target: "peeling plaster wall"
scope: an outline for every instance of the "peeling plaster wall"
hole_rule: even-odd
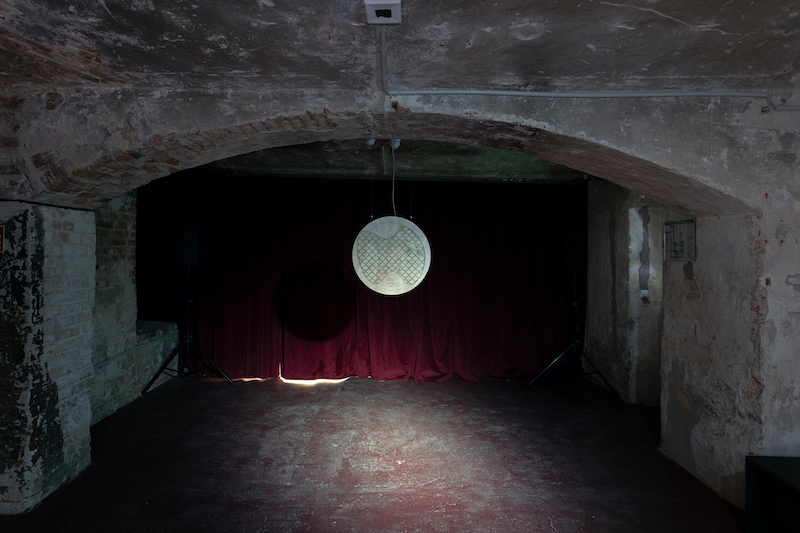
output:
[[[2,441],[0,469],[0,513],[18,513],[29,507],[29,501],[36,499],[43,489],[37,472],[42,470],[41,462],[48,462],[55,456],[55,463],[60,464],[64,459],[58,457],[62,437],[54,404],[54,384],[44,372],[43,364],[42,301],[43,251],[41,218],[32,210],[26,209],[21,213],[2,221],[6,229],[5,250],[1,251],[0,288],[0,322],[2,329],[2,372],[0,376],[2,416],[0,430]],[[34,449],[45,451],[48,446],[41,446],[42,441],[54,442],[53,453],[34,454]]]
[[[0,204],[0,221],[6,228],[6,246],[0,255],[0,444],[0,514],[25,512],[91,463],[90,428],[93,421],[108,415],[135,398],[179,338],[175,324],[136,323],[135,272],[135,191],[100,210],[101,244],[96,241],[95,212],[13,203]],[[162,375],[156,386],[169,378]],[[96,290],[101,300],[95,301]]]
[[[628,306],[631,323],[631,345],[633,352],[630,386],[631,396],[635,402],[647,405],[659,405],[661,386],[661,340],[663,325],[663,224],[666,219],[677,216],[667,208],[637,194],[637,199],[628,210],[629,222],[628,273],[629,277]]]
[[[758,309],[763,322],[763,333],[758,346],[761,352],[761,375],[757,377],[763,385],[761,418],[764,432],[762,455],[800,457],[800,168],[795,160],[800,152],[800,137],[796,134],[791,138],[786,134],[779,136],[787,150],[794,150],[793,154],[781,156],[780,167],[788,168],[791,179],[778,180],[773,177],[763,191],[764,209],[759,246],[763,251],[764,272],[755,287],[751,306]]]
[[[764,377],[761,369],[763,354],[760,348],[760,339],[767,312],[764,291],[759,284],[764,251],[760,217],[751,215],[732,217],[699,219],[697,227],[697,260],[693,262],[666,262],[664,274],[664,332],[662,344],[662,387],[661,402],[662,424],[661,450],[739,507],[744,507],[744,457],[750,453],[759,454],[763,449],[762,397]]]
[[[761,352],[761,375],[757,377],[763,384],[761,421],[763,425],[763,455],[788,456],[800,456],[800,354],[800,164],[800,112],[781,116],[747,115],[742,117],[741,124],[750,140],[768,146],[760,155],[759,166],[753,166],[753,194],[758,196],[763,213],[757,245],[763,252],[763,271],[758,283],[754,285],[753,306],[758,308],[763,318],[763,334],[758,345]]]
[[[91,312],[94,280],[94,218],[93,213],[39,206],[30,206],[6,221],[8,242],[2,256],[3,267],[0,281],[3,367],[2,400],[4,416],[0,430],[3,444],[0,480],[0,513],[17,513],[30,508],[90,463],[89,430],[90,419],[89,394],[93,372],[90,359],[90,342],[92,334]]]
[[[752,221],[755,228],[746,233],[753,240],[750,247],[761,271],[742,288],[749,298],[752,324],[759,327],[759,334],[752,342],[753,356],[742,361],[742,368],[748,368],[750,360],[755,360],[760,371],[744,377],[740,395],[761,403],[759,419],[752,425],[760,430],[761,447],[755,454],[800,457],[800,392],[797,387],[800,369],[800,291],[795,287],[800,263],[800,167],[797,163],[800,152],[800,113],[758,114],[744,114],[737,123],[737,133],[754,148],[748,153],[737,152],[734,164],[727,169],[732,172],[750,172],[749,191],[763,214]],[[740,168],[746,154],[749,165]]]
[[[663,289],[662,276],[661,228],[668,210],[654,202],[643,199],[637,194],[605,181],[594,181],[589,183],[589,270],[588,275],[586,352],[625,401],[657,406],[660,398],[660,346],[663,321],[662,302]]]
[[[585,347],[588,355],[625,401],[632,401],[630,382],[633,352],[630,341],[628,300],[629,296],[629,283],[628,240],[629,230],[628,209],[636,199],[635,194],[611,183],[603,181],[589,182],[587,310],[586,339]]]

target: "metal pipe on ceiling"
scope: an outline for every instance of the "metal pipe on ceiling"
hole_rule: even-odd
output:
[[[458,96],[492,96],[515,97],[544,98],[611,99],[634,98],[673,98],[696,97],[713,98],[717,97],[726,98],[757,98],[764,99],[768,105],[762,110],[787,111],[800,111],[800,105],[777,105],[769,94],[765,92],[709,91],[664,91],[642,92],[554,92],[532,91],[497,90],[457,89],[418,89],[406,90],[392,89],[388,87],[388,58],[387,29],[386,25],[381,25],[381,89],[387,96],[437,96],[441,95]]]

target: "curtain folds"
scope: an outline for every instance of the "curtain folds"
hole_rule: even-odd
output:
[[[358,376],[386,380],[443,381],[455,376],[474,381],[489,377],[512,378],[535,375],[570,343],[573,269],[585,279],[585,265],[567,265],[563,259],[573,247],[585,247],[585,242],[564,242],[565,228],[585,230],[585,198],[570,187],[416,182],[413,186],[413,219],[431,241],[432,265],[425,282],[408,294],[388,298],[372,292],[358,281],[351,264],[352,241],[370,219],[370,212],[390,214],[390,182],[295,179],[245,180],[250,194],[218,194],[207,204],[210,214],[201,224],[201,261],[199,277],[198,341],[230,377],[284,377],[298,379],[335,378]],[[408,182],[396,183],[397,215],[409,216],[412,200]]]

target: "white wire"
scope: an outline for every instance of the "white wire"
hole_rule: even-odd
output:
[[[396,170],[395,149],[394,142],[392,139],[391,143],[392,151],[392,190],[391,197],[393,212],[394,216],[397,216],[395,204],[395,180]]]

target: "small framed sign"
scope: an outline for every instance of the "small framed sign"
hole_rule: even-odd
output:
[[[696,261],[696,219],[677,221],[665,222],[664,230],[664,260],[687,261]]]

